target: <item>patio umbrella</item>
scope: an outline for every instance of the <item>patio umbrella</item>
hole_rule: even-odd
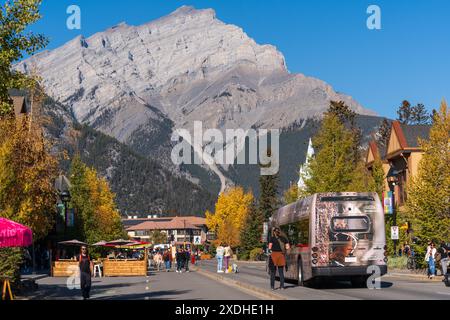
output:
[[[110,241],[105,243],[105,246],[115,247],[120,246],[126,246],[135,242],[130,240],[119,239],[119,240]]]
[[[64,241],[57,243],[61,245],[74,246],[86,246],[89,244],[80,241],[78,240],[71,240],[67,241]]]
[[[105,246],[107,242],[102,240],[103,241],[100,241],[96,243],[92,244],[92,246],[96,246],[98,247]]]
[[[0,218],[0,247],[26,247],[32,245],[33,240],[32,235],[32,230],[29,228],[13,221],[4,218]]]

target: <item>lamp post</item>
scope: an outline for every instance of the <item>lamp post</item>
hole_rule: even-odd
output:
[[[61,173],[58,177],[55,182],[55,189],[57,190],[59,197],[60,201],[63,203],[64,209],[64,238],[66,237],[67,233],[67,218],[68,204],[71,200],[71,196],[69,191],[71,187],[70,181]]]
[[[398,171],[394,169],[394,167],[391,163],[391,167],[386,178],[389,186],[389,188],[392,193],[392,202],[393,226],[397,226],[397,215],[395,202],[395,187],[398,182]],[[397,255],[397,240],[393,240],[394,242],[394,255]]]
[[[68,203],[70,202],[71,198],[70,192],[67,190],[65,190],[61,192],[59,196],[64,206],[64,237],[65,239],[67,235],[67,231],[68,209]]]

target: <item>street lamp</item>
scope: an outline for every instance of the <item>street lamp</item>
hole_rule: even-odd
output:
[[[386,178],[389,186],[389,188],[392,193],[392,206],[393,222],[393,226],[397,226],[397,215],[395,201],[395,187],[399,180],[398,181],[398,176],[401,172],[395,169],[393,164],[391,162],[391,167],[388,173]],[[394,242],[394,255],[397,255],[397,240],[393,240]]]
[[[68,214],[67,216],[68,208],[68,203],[69,203],[71,199],[71,195],[69,191],[71,187],[70,181],[67,178],[67,177],[62,174],[60,174],[56,180],[55,183],[55,189],[57,190],[59,197],[60,201],[63,203],[64,207],[64,237],[66,237],[67,233],[67,226]]]
[[[65,238],[67,234],[67,230],[68,210],[68,203],[70,202],[71,198],[70,192],[67,190],[63,190],[59,195],[62,202],[64,206],[64,236]]]

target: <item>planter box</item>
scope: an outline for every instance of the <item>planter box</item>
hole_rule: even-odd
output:
[[[108,277],[131,276],[147,276],[147,260],[104,260],[103,263],[103,272],[104,276]]]
[[[79,265],[78,261],[72,260],[59,260],[61,261],[57,261],[53,262],[51,275],[54,277],[69,277],[75,274],[79,274]]]

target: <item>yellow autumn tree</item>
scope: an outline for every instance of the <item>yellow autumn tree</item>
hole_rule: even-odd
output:
[[[105,178],[99,177],[95,169],[87,167],[77,155],[72,162],[70,175],[71,179],[71,196],[72,194],[71,206],[76,210],[78,218],[78,228],[80,229],[81,237],[90,243],[97,242],[103,240],[108,241],[120,238],[127,237],[121,222],[120,214],[116,207],[115,200],[115,194],[111,191],[108,183]]]
[[[246,193],[242,187],[234,187],[223,193],[219,197],[215,207],[215,213],[206,212],[206,217],[207,225],[210,230],[214,231],[217,237],[217,241],[235,247],[240,245],[240,235],[243,228],[252,203],[254,200],[254,195],[250,192]]]
[[[57,159],[50,152],[50,146],[39,126],[30,126],[29,117],[25,116],[20,118],[4,117],[0,119],[0,216],[4,217],[23,224],[32,229],[35,240],[45,237],[54,224],[56,215],[56,193],[53,186],[57,173]]]

